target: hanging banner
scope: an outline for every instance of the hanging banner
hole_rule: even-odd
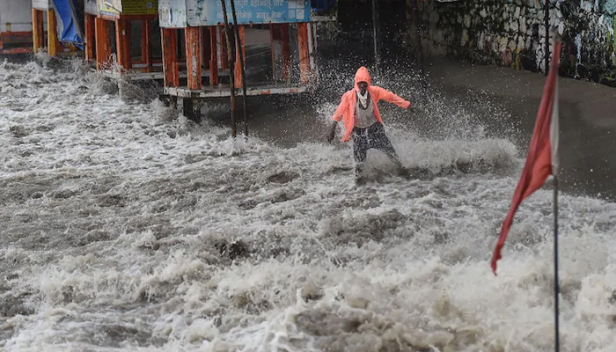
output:
[[[32,0],[32,7],[36,9],[43,10],[48,10],[50,7],[50,0]]]
[[[159,5],[158,9],[159,17],[160,27],[165,28],[183,28],[187,27],[186,4],[186,0],[159,0]]]
[[[75,1],[78,0],[53,0],[55,10],[57,15],[58,23],[58,39],[62,42],[67,42],[72,44],[81,49],[83,49],[83,34],[80,21],[81,16],[77,12]]]
[[[234,0],[237,19],[239,25],[256,24],[310,22],[311,16],[310,0]],[[185,22],[189,26],[214,26],[224,23],[224,17],[220,0],[161,0],[159,14],[162,27],[176,27]],[[226,0],[228,17],[229,22],[233,23],[230,1]]]
[[[85,0],[84,7],[85,12],[89,14],[96,15],[100,14],[99,13],[98,5],[96,0]]]
[[[238,24],[256,24],[277,23],[310,22],[310,6],[308,0],[235,0],[235,7]],[[224,17],[220,0],[187,0],[187,21],[190,26],[213,26],[219,24],[224,23]],[[228,1],[227,9],[229,22],[233,22],[230,1]]]

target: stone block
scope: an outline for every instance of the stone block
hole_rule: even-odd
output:
[[[510,26],[510,30],[515,33],[517,33],[519,30],[519,24],[518,20],[514,20],[511,24]]]
[[[519,32],[522,33],[526,34],[527,32],[527,20],[523,18],[520,20],[519,27]]]
[[[503,50],[507,47],[508,47],[509,42],[509,38],[507,37],[498,37],[498,44],[499,50]]]
[[[461,42],[460,45],[463,46],[467,45],[468,41],[469,43],[469,38],[467,29],[463,29],[462,34]]]
[[[519,35],[517,39],[517,48],[520,49],[526,49],[525,36],[523,35]]]
[[[466,14],[464,17],[464,27],[466,28],[470,28],[471,24],[471,18],[470,14]]]

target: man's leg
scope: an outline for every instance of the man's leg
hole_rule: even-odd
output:
[[[391,142],[385,133],[383,125],[379,123],[374,123],[369,129],[370,138],[369,148],[374,148],[383,151],[398,168],[402,175],[402,176],[409,177],[409,171],[404,167],[397,154]]]
[[[353,152],[354,156],[355,168],[354,172],[356,181],[361,180],[364,163],[366,159],[368,147],[368,141],[365,129],[361,129],[355,128],[352,135],[353,141]]]

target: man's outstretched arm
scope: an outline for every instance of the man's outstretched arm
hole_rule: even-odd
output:
[[[373,86],[373,90],[377,92],[377,99],[381,101],[381,99],[394,104],[404,109],[408,109],[411,105],[410,102],[391,92],[383,88],[377,86]]]

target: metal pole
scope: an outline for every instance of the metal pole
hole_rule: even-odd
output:
[[[545,74],[547,77],[549,70],[549,59],[550,53],[549,48],[550,42],[549,37],[549,0],[545,0],[545,12],[544,16],[545,28]]]
[[[239,32],[238,23],[236,15],[235,4],[234,0],[230,0],[235,32],[236,41],[239,53],[240,64],[241,68],[241,77],[243,92],[243,105],[244,113],[243,111],[244,133],[245,137],[249,136],[248,135],[247,110],[247,104],[246,99],[247,95],[246,91],[247,89],[245,79],[245,68],[243,51],[241,47],[243,44],[240,37]]]
[[[231,119],[232,137],[235,138],[236,136],[236,127],[237,129],[235,118],[235,85],[234,70],[231,66],[229,69],[230,79],[230,89]],[[229,35],[229,26],[226,5],[225,0],[221,0],[225,26],[225,36],[227,44],[228,59],[230,63],[234,63],[233,58],[236,55],[233,55],[235,47],[231,45],[231,41]]]
[[[558,244],[558,175],[558,156],[557,154],[553,156],[556,165],[552,165],[553,188],[553,198],[554,244],[554,300],[555,346],[555,351],[560,352],[559,315],[559,265],[558,255],[559,251]],[[553,103],[556,114],[555,118],[558,119],[558,106],[559,102],[558,87],[558,65],[551,67],[554,71],[555,99]],[[560,46],[558,42],[559,38],[557,32],[553,32],[553,47],[554,49],[552,61],[559,62],[559,56],[561,52]],[[550,134],[554,133],[558,134],[558,120],[555,122],[551,120]],[[556,153],[558,153],[558,149],[556,149]],[[551,130],[555,127],[555,130]]]
[[[374,45],[375,65],[375,69],[378,76],[380,73],[380,58],[378,46],[378,32],[379,22],[378,9],[377,0],[372,0],[373,23],[373,37]]]
[[[558,247],[558,176],[553,174],[554,180],[553,200],[554,232],[554,289],[555,309],[554,313],[555,325],[555,351],[559,352],[559,334],[559,292]]]

